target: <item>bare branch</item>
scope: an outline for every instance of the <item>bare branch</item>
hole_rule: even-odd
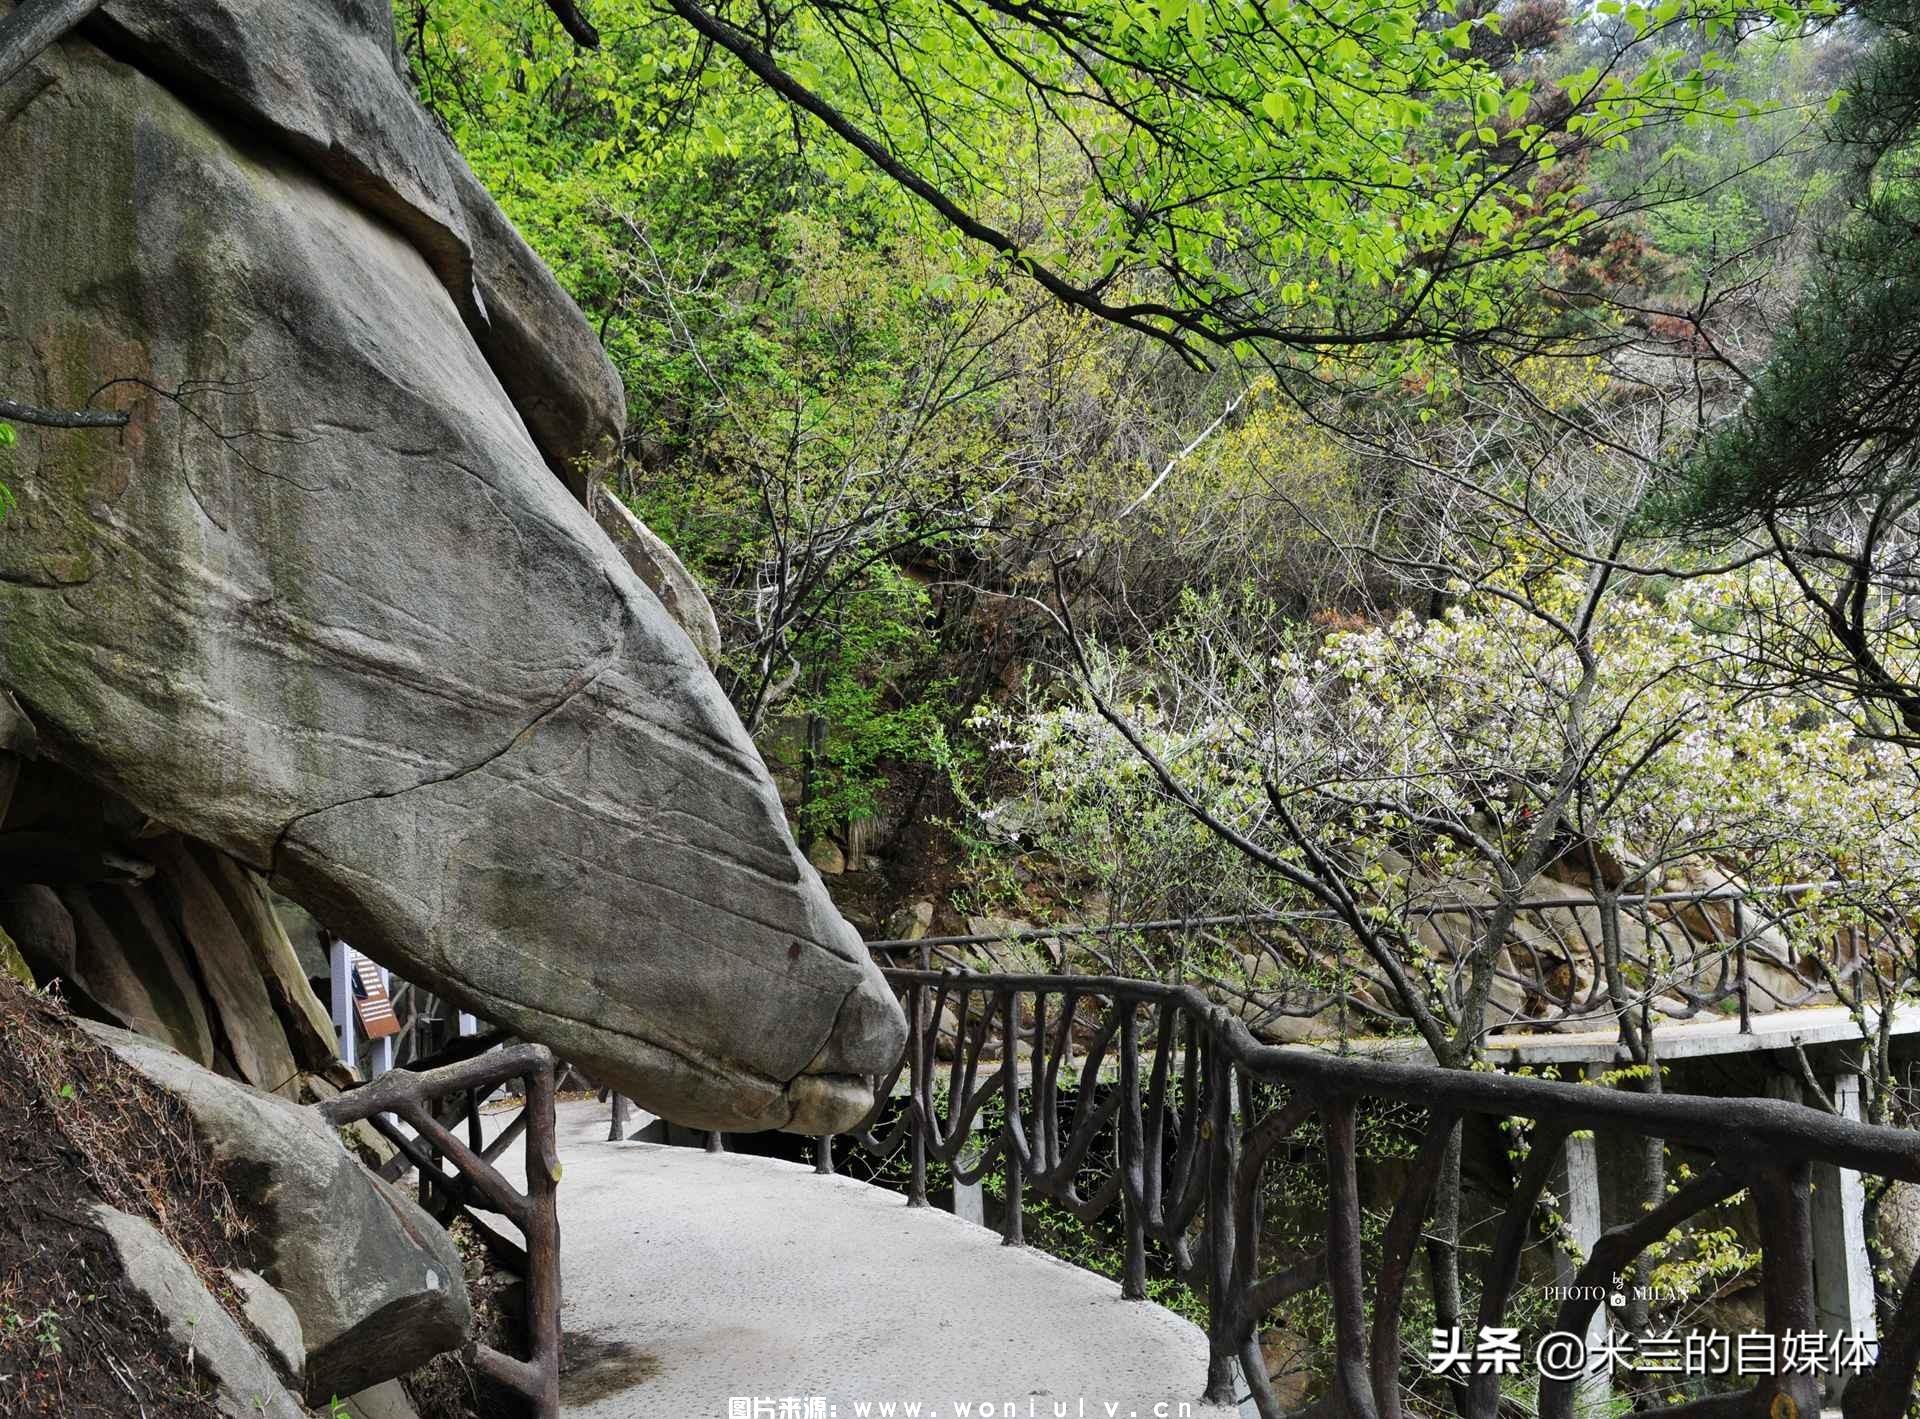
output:
[[[49,409],[0,398],[0,419],[44,427],[64,429],[117,428],[127,426],[130,417],[126,411]]]

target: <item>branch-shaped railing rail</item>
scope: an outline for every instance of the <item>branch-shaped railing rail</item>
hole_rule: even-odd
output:
[[[509,1219],[526,1238],[523,1250],[473,1218],[491,1251],[517,1265],[525,1281],[530,1358],[521,1360],[484,1345],[473,1345],[471,1361],[487,1377],[528,1397],[537,1419],[558,1419],[561,1362],[559,1236],[556,1189],[561,1177],[555,1130],[554,1056],[544,1045],[518,1044],[422,1071],[397,1069],[362,1087],[314,1107],[327,1122],[336,1126],[366,1120],[420,1170],[422,1201],[440,1195],[462,1212],[489,1211]],[[482,1147],[477,1103],[484,1093],[515,1078],[525,1083],[523,1108],[492,1142]],[[495,1167],[495,1161],[523,1132],[526,1136],[526,1191],[516,1191]],[[464,1142],[443,1123],[433,1105],[452,1096],[463,1096],[470,1137]],[[450,1160],[457,1171],[446,1173],[438,1159]]]
[[[1672,1141],[1711,1156],[1711,1167],[1652,1212],[1603,1234],[1585,1261],[1572,1294],[1585,1297],[1677,1227],[1750,1187],[1763,1224],[1761,1283],[1767,1329],[1777,1334],[1814,1330],[1809,1167],[1820,1163],[1920,1183],[1920,1133],[1856,1123],[1781,1100],[1654,1094],[1261,1045],[1237,1018],[1193,989],[1118,978],[895,969],[886,972],[909,1012],[909,1046],[851,1141],[878,1160],[907,1149],[909,1202],[925,1205],[930,1162],[943,1163],[961,1185],[997,1172],[1004,1185],[1001,1231],[1010,1245],[1024,1241],[1023,1197],[1049,1197],[1085,1224],[1117,1209],[1124,1240],[1123,1296],[1147,1296],[1149,1243],[1206,1293],[1210,1356],[1207,1401],[1231,1401],[1236,1362],[1264,1419],[1281,1414],[1258,1343],[1263,1320],[1285,1301],[1319,1287],[1329,1296],[1333,1323],[1332,1393],[1310,1412],[1353,1419],[1401,1419],[1402,1321],[1410,1276],[1451,1131],[1468,1114],[1532,1121],[1531,1140],[1482,1271],[1478,1325],[1497,1326],[1512,1306],[1522,1253],[1563,1145],[1575,1130],[1610,1129]],[[1320,1127],[1327,1202],[1320,1244],[1270,1266],[1261,1258],[1263,1180],[1271,1159],[1314,1118]],[[1425,1128],[1365,1275],[1355,1112],[1376,1102],[1425,1110]],[[1846,1419],[1896,1419],[1905,1414],[1920,1350],[1920,1276],[1910,1281],[1875,1363],[1845,1389]],[[1763,1376],[1754,1388],[1653,1412],[1670,1416],[1812,1416],[1820,1411],[1821,1377],[1796,1373]],[[1496,1419],[1499,1377],[1477,1374],[1454,1391],[1457,1407],[1472,1419]],[[1576,1380],[1543,1376],[1537,1398],[1542,1419],[1572,1419]],[[1564,1302],[1558,1328],[1580,1334],[1598,1304],[1592,1298]],[[934,1048],[942,1018],[955,1023],[946,1051]],[[821,1139],[820,1167],[830,1170],[832,1139]],[[905,1108],[889,1102],[905,1073]]]
[[[1658,1021],[1677,1022],[1734,1011],[1747,1031],[1753,1014],[1823,1003],[1854,1004],[1835,991],[1877,960],[1907,962],[1912,937],[1900,912],[1863,913],[1865,924],[1834,945],[1835,969],[1810,975],[1777,945],[1777,933],[1804,911],[1806,902],[1848,898],[1847,883],[1828,881],[1757,887],[1719,885],[1686,890],[1612,894],[1574,893],[1524,899],[1515,906],[1515,923],[1495,963],[1495,980],[1516,1000],[1490,1010],[1484,1031],[1587,1026],[1617,1016],[1622,1007],[1606,987],[1603,934],[1582,922],[1582,913],[1617,912],[1661,958],[1627,949],[1621,964],[1642,978],[1633,1003],[1646,996]],[[930,949],[941,962],[977,966],[965,953],[983,947],[1089,938],[1234,931],[1250,936],[1280,967],[1297,968],[1286,946],[1264,933],[1298,934],[1339,925],[1327,911],[1282,910],[1190,918],[1029,928],[1011,931],[868,942],[874,954],[895,959]],[[1350,958],[1344,968],[1372,988],[1361,993],[1330,986],[1293,992],[1284,1000],[1255,980],[1237,984],[1256,1034],[1267,1020],[1310,1018],[1345,1006],[1359,1019],[1386,1023],[1397,1016],[1380,1002],[1391,998],[1390,985]],[[1484,901],[1411,901],[1397,909],[1408,927],[1425,927],[1452,941],[1453,959],[1443,963],[1443,990],[1455,1000],[1466,991],[1466,968],[1495,905]],[[1236,982],[1214,978],[1215,992],[1233,996]]]

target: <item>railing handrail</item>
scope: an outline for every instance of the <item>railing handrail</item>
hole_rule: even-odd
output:
[[[422,1202],[433,1188],[464,1205],[498,1212],[518,1226],[525,1240],[526,1303],[531,1355],[524,1361],[474,1341],[468,1348],[472,1364],[488,1377],[528,1397],[536,1419],[558,1419],[561,1356],[559,1230],[556,1189],[562,1175],[556,1140],[555,1059],[546,1045],[521,1042],[423,1071],[400,1068],[313,1107],[332,1126],[367,1120],[420,1170]],[[477,1113],[482,1091],[518,1078],[526,1082],[523,1110],[492,1145],[482,1148]],[[505,1144],[524,1128],[526,1192],[515,1191],[492,1164]],[[467,1093],[471,1137],[464,1143],[435,1116],[431,1106],[442,1097]],[[411,1138],[388,1118],[389,1113],[415,1130]],[[441,1171],[441,1157],[455,1165],[457,1177]]]
[[[1757,886],[1726,884],[1666,892],[1570,895],[1552,899],[1524,898],[1513,908],[1514,925],[1533,920],[1550,934],[1545,942],[1513,929],[1493,964],[1494,984],[1517,995],[1498,1007],[1505,1018],[1487,1020],[1484,1034],[1515,1027],[1555,1030],[1645,1007],[1667,1018],[1687,1019],[1731,1005],[1737,1010],[1741,1034],[1752,1034],[1757,995],[1760,1010],[1799,1008],[1823,1000],[1846,1005],[1846,985],[1858,990],[1862,970],[1878,972],[1906,917],[1878,911],[1866,933],[1851,927],[1839,957],[1811,976],[1801,961],[1771,944],[1769,934],[1785,924],[1813,893],[1844,894],[1858,887],[1840,879]],[[1194,931],[1216,927],[1338,923],[1336,915],[1319,909],[1024,928],[1012,931],[880,940],[865,944],[884,964],[912,951],[924,968],[931,950],[950,963],[956,950],[1000,944]],[[1248,968],[1244,981],[1223,975],[1206,983],[1257,1011],[1262,1021],[1309,1018],[1333,1009],[1384,1019],[1407,1018],[1365,990],[1288,982],[1289,953],[1264,940],[1259,946],[1284,972],[1278,985]],[[1625,1007],[1602,984],[1614,979],[1603,959],[1608,933],[1603,922],[1597,935],[1578,915],[1609,903],[1627,912],[1649,935],[1646,950],[1626,945],[1622,959],[1652,969],[1661,958],[1666,962]],[[1433,923],[1454,916],[1479,917],[1498,905],[1490,900],[1411,903],[1402,908],[1407,918]],[[1728,923],[1689,921],[1685,911],[1718,903],[1731,905]],[[1393,980],[1368,968],[1363,952],[1356,977],[1394,996]],[[1462,988],[1461,963],[1469,953],[1460,942],[1447,990]],[[1754,960],[1769,965],[1799,987],[1752,971]],[[1571,935],[1551,918],[1568,917],[1576,924]]]
[[[1076,923],[1024,928],[1007,932],[879,939],[864,942],[869,951],[890,953],[925,947],[1004,944],[1076,936],[1139,933],[1173,933],[1233,925],[1279,925],[1297,922],[1339,922],[1340,916],[1332,911],[1300,909],[1106,923]],[[1850,884],[1833,878],[1824,881],[1752,886],[1721,886],[1703,889],[1619,894],[1604,899],[1622,907],[1687,904],[1722,901],[1734,902],[1848,889]],[[1484,901],[1456,901],[1404,904],[1398,909],[1411,916],[1454,916],[1484,913],[1501,904],[1492,899]],[[1590,893],[1584,896],[1521,900],[1512,909],[1524,912],[1591,909],[1604,905],[1602,897]]]
[[[555,1062],[552,1053],[545,1045],[524,1043],[496,1049],[489,1047],[467,1058],[422,1071],[402,1066],[313,1106],[328,1122],[337,1126],[365,1120],[382,1113],[404,1113],[410,1106],[471,1089],[494,1086],[543,1068],[551,1070]]]
[[[1478,1326],[1498,1326],[1508,1310],[1537,1207],[1570,1139],[1581,1130],[1618,1130],[1682,1142],[1712,1156],[1712,1165],[1657,1206],[1596,1237],[1554,1322],[1558,1331],[1586,1335],[1610,1279],[1674,1229],[1748,1188],[1762,1217],[1760,1278],[1769,1332],[1816,1330],[1810,1202],[1814,1164],[1920,1182],[1920,1133],[1864,1123],[1782,1100],[1655,1093],[1262,1044],[1234,1014],[1189,986],[1102,976],[918,968],[884,969],[908,1007],[909,1044],[850,1141],[881,1160],[909,1148],[909,1204],[926,1205],[929,1162],[943,1162],[960,1185],[1000,1172],[1007,1243],[1024,1243],[1023,1192],[1056,1198],[1084,1225],[1118,1205],[1127,1242],[1121,1294],[1145,1299],[1149,1240],[1206,1293],[1209,1358],[1207,1401],[1234,1402],[1236,1363],[1265,1419],[1280,1415],[1258,1339],[1265,1316],[1288,1298],[1325,1286],[1335,1317],[1330,1414],[1399,1419],[1400,1325],[1408,1275],[1443,1168],[1439,1159],[1467,1113],[1536,1121],[1484,1267]],[[1325,1247],[1264,1275],[1261,1261],[1262,1171],[1283,1143],[1317,1115],[1327,1176]],[[1417,1158],[1392,1207],[1375,1276],[1364,1278],[1355,1105],[1366,1099],[1418,1107],[1428,1114]],[[1920,1358],[1920,1266],[1915,1269],[1874,1361],[1848,1385],[1848,1419],[1899,1419]],[[1811,1413],[1819,1407],[1820,1381],[1798,1370],[1764,1377],[1747,1394],[1711,1401],[1714,1414]],[[1476,1373],[1461,1389],[1467,1415],[1491,1419],[1500,1397],[1497,1376]],[[1542,1419],[1573,1419],[1575,1380],[1542,1374]],[[904,1071],[909,1084],[905,1108],[889,1121],[892,1088]],[[832,1139],[821,1139],[817,1165],[830,1172]],[[1687,1405],[1663,1411],[1675,1419],[1708,1411]],[[1118,1078],[1100,1073],[1112,1057]]]
[[[1865,1124],[1783,1100],[1626,1091],[1494,1071],[1469,1070],[1260,1043],[1237,1016],[1190,987],[1121,977],[884,968],[883,975],[896,986],[947,986],[973,990],[1070,996],[1103,996],[1136,1004],[1173,1003],[1194,1015],[1235,1064],[1261,1082],[1308,1089],[1321,1095],[1428,1101],[1456,1111],[1566,1123],[1574,1127],[1617,1127],[1645,1136],[1699,1143],[1722,1157],[1751,1155],[1757,1162],[1787,1158],[1821,1162],[1920,1183],[1920,1131]]]

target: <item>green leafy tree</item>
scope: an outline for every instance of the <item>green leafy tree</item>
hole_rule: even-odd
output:
[[[1681,3],[1615,5],[1619,40],[1601,60],[1549,90],[1500,67],[1499,12],[1358,0],[1312,7],[1191,0],[1099,0],[1042,8],[985,0],[765,8],[668,0],[673,12],[844,143],[850,159],[876,170],[982,252],[1010,263],[1068,305],[1171,342],[1193,359],[1255,346],[1322,357],[1348,352],[1560,337],[1560,323],[1512,301],[1544,255],[1600,218],[1552,174],[1568,153],[1617,143],[1654,118],[1712,113],[1727,102],[1716,58],[1691,53],[1686,37],[1732,40],[1736,11]]]
[[[1749,534],[1776,556],[1792,582],[1790,596],[1756,598],[1741,609],[1754,656],[1787,676],[1857,700],[1866,732],[1920,744],[1920,627],[1914,623],[1915,553],[1920,547],[1920,479],[1915,461],[1920,435],[1920,194],[1911,160],[1920,117],[1920,8],[1903,0],[1872,0],[1860,12],[1877,39],[1832,122],[1832,139],[1847,162],[1847,213],[1825,240],[1804,292],[1736,416],[1710,441],[1663,510],[1666,523],[1713,537]],[[1797,611],[1802,602],[1815,613],[1810,624]]]

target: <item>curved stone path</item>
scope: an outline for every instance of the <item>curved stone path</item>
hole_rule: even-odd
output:
[[[777,1160],[608,1141],[605,1106],[564,1100],[560,1115],[563,1319],[568,1355],[563,1410],[572,1419],[914,1419],[1218,1419],[1234,1411],[1201,1406],[1207,1344],[1201,1330],[1157,1305],[1122,1301],[1115,1283],[1032,1250],[1002,1247],[997,1234],[936,1209],[909,1209],[899,1194]],[[516,1148],[501,1164],[517,1182],[522,1165]]]

